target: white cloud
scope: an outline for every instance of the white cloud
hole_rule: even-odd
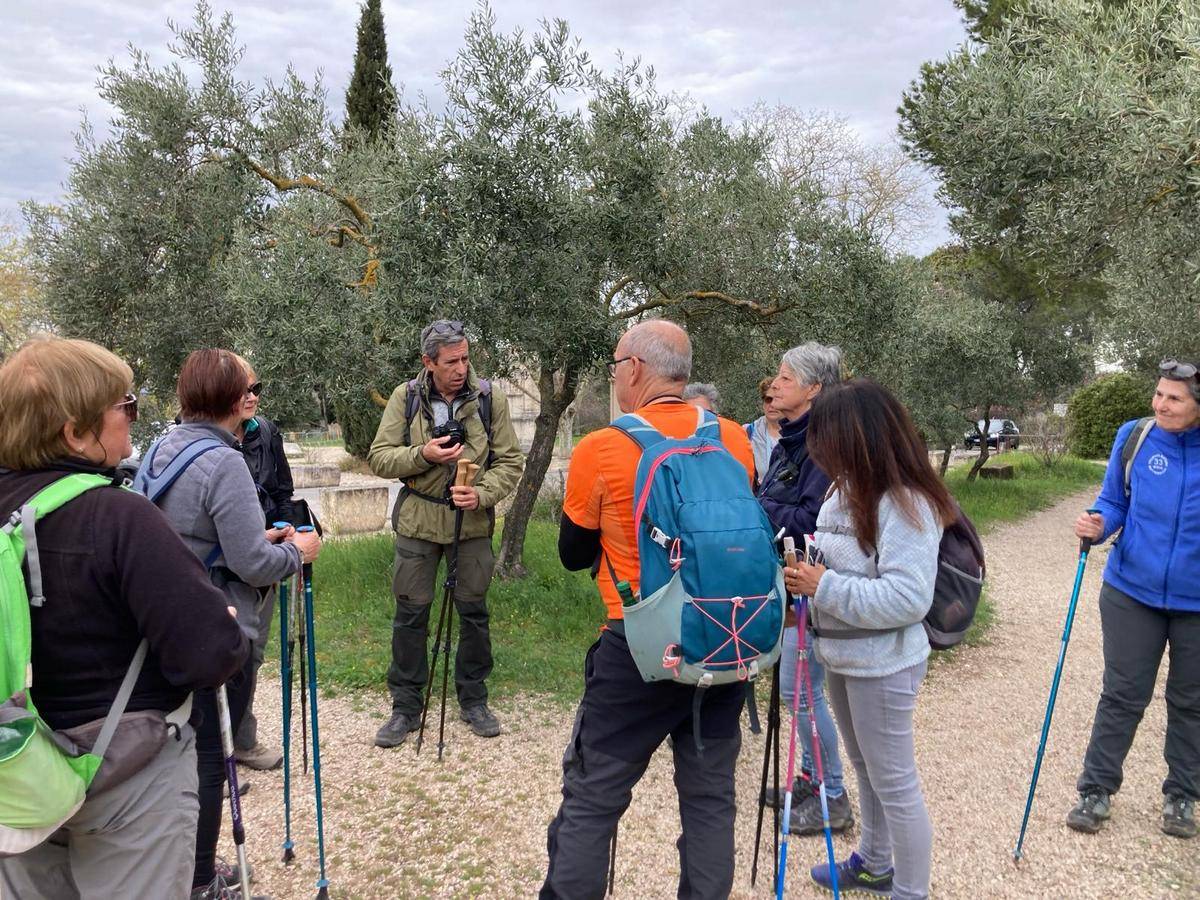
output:
[[[868,142],[892,140],[901,93],[925,60],[943,57],[962,41],[962,25],[950,0],[845,0],[837,5],[814,0],[722,2],[718,0],[572,0],[508,0],[494,5],[500,28],[535,30],[541,18],[565,18],[598,65],[611,67],[618,50],[655,68],[663,92],[687,92],[717,115],[729,117],[760,99],[807,109],[827,109],[847,118]],[[45,4],[4,3],[0,16],[0,215],[11,216],[20,199],[59,200],[83,107],[101,130],[112,113],[96,94],[97,68],[109,59],[125,60],[127,43],[146,49],[157,64],[169,62],[167,19],[187,23],[193,12],[192,0],[57,0],[48,13]],[[333,109],[340,105],[352,63],[359,0],[294,0],[284,5],[257,0],[211,0],[217,14],[231,10],[240,41],[246,48],[242,76],[255,82],[282,77],[288,59],[306,79],[322,69]],[[396,81],[410,101],[423,94],[436,106],[442,97],[439,74],[458,50],[468,17],[477,8],[473,0],[383,0],[390,59]],[[945,237],[943,220],[925,243]]]

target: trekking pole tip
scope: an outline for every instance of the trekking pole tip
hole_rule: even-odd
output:
[[[317,900],[328,900],[329,895],[328,890],[328,882],[323,880],[319,885],[317,895]]]
[[[283,852],[281,861],[285,864],[289,864],[294,861],[295,855],[293,847],[293,843],[289,840],[283,846]]]

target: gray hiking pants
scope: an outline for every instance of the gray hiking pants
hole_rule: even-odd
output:
[[[1121,788],[1124,763],[1145,710],[1152,699],[1162,656],[1169,644],[1170,662],[1165,689],[1167,719],[1164,754],[1168,772],[1162,788],[1165,796],[1181,795],[1200,801],[1200,613],[1170,611],[1152,608],[1121,592],[1106,582],[1102,587],[1099,599],[1103,638],[1104,669],[1103,686],[1078,786],[1081,793],[1095,786],[1114,794]]]
[[[861,835],[858,851],[868,871],[879,875],[894,866],[893,900],[923,900],[929,896],[931,871],[932,829],[915,764],[913,714],[918,690],[927,668],[924,662],[881,678],[858,678],[828,672],[827,692],[844,740],[846,752],[856,771],[859,788]]]
[[[235,750],[250,751],[257,745],[257,721],[253,712],[258,672],[263,662],[267,644],[271,633],[272,623],[277,613],[278,585],[260,592],[261,596],[256,608],[257,616],[256,628],[258,635],[251,643],[251,652],[252,664],[249,669],[248,706],[234,737]]]
[[[95,796],[90,796],[78,812],[50,840],[19,856],[0,860],[0,895],[7,900],[88,900],[92,898],[136,897],[187,900],[191,889],[198,809],[196,755],[193,729],[185,725],[178,740],[170,736],[161,752],[145,768],[126,781]]]

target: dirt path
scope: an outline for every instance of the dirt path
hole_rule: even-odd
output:
[[[1063,826],[1098,695],[1101,667],[1097,597],[1105,552],[1095,552],[1087,573],[1021,868],[1011,861],[1076,561],[1070,523],[1090,497],[1082,495],[988,536],[990,593],[999,611],[989,646],[969,651],[952,665],[935,668],[918,704],[918,761],[935,826],[934,897],[1200,897],[1200,844],[1165,837],[1158,829],[1165,717],[1161,679],[1127,763],[1126,780],[1108,827],[1096,837],[1080,836]],[[327,860],[332,896],[384,898],[484,896],[502,898],[535,896],[545,867],[545,828],[559,803],[559,757],[569,731],[571,712],[549,704],[498,702],[506,733],[492,742],[475,739],[456,720],[448,724],[446,759],[436,762],[436,733],[417,758],[411,744],[389,752],[369,745],[387,704],[382,694],[321,700]],[[673,897],[678,873],[674,842],[678,826],[668,753],[658,753],[621,825],[617,897]],[[257,868],[256,888],[279,899],[312,896],[317,871],[310,783],[296,790],[293,817],[298,860],[287,869],[279,863],[283,816],[280,773],[251,773],[252,789],[246,800],[250,855]],[[738,866],[734,897],[770,897],[770,846],[764,839],[765,866],[755,891],[749,885],[757,787],[763,740],[747,733],[739,765]],[[793,839],[789,896],[824,896],[807,886],[806,868],[824,855],[819,839]],[[259,712],[266,736],[278,735],[277,711],[264,701]],[[264,681],[259,696],[272,697],[278,684]],[[852,834],[840,841],[839,855],[854,847]]]

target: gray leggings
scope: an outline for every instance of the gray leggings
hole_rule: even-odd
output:
[[[913,729],[913,714],[918,689],[927,669],[924,662],[881,678],[859,678],[828,672],[827,695],[836,715],[848,757],[858,777],[861,835],[858,852],[869,872],[881,874],[894,865],[893,899],[898,900],[922,900],[929,896],[932,846],[932,826],[925,804],[915,763]]]

